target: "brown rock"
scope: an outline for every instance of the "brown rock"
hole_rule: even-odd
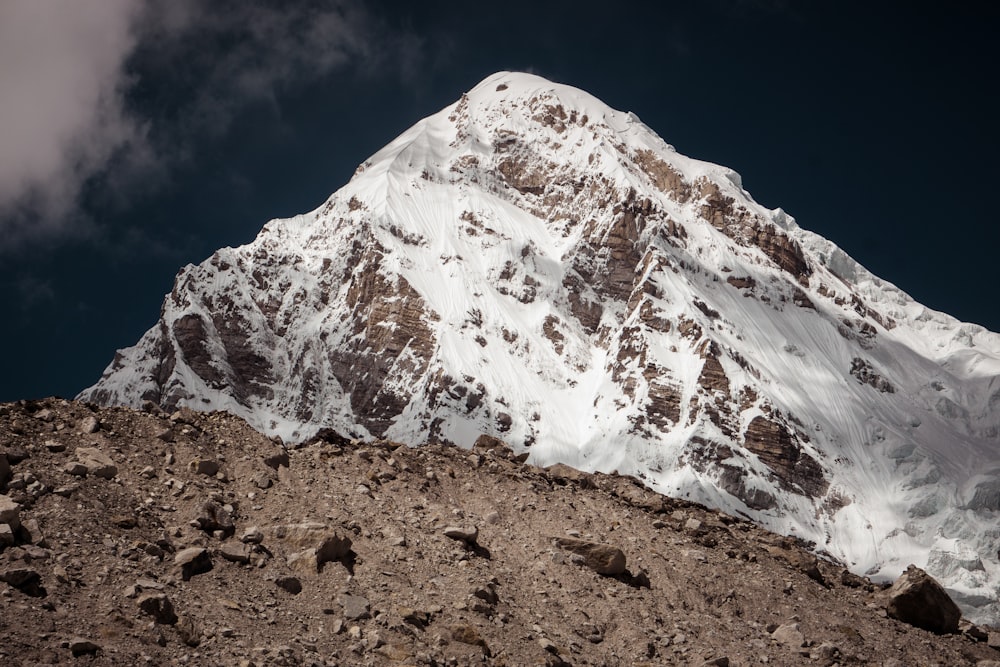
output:
[[[745,437],[745,446],[759,457],[762,462],[775,473],[784,488],[814,498],[822,497],[829,487],[821,465],[798,445],[795,437],[784,424],[761,416],[756,416],[747,427]]]
[[[21,505],[13,500],[7,495],[0,495],[0,523],[9,525],[12,531],[16,531],[20,525],[20,515]]]
[[[267,472],[260,471],[254,475],[251,480],[256,487],[263,490],[270,488],[273,484],[271,477]]]
[[[52,440],[49,440],[44,443],[45,448],[52,453],[60,453],[65,451],[67,447],[66,443]],[[0,472],[0,480],[3,476],[1,470]]]
[[[565,484],[572,483],[584,488],[597,488],[593,480],[593,475],[561,463],[558,463],[544,469],[552,480],[558,483]]]
[[[241,541],[248,544],[259,544],[263,542],[264,536],[262,531],[256,526],[253,526],[246,529],[243,533],[240,538]]]
[[[288,468],[290,464],[290,459],[287,451],[283,450],[279,452],[266,457],[263,460],[266,465],[276,470],[280,467]]]
[[[297,577],[291,576],[282,576],[275,579],[275,585],[289,593],[296,595],[300,593],[303,589],[301,581]]]
[[[320,567],[315,548],[310,548],[303,551],[291,554],[286,558],[286,562],[289,567],[298,572],[306,574],[315,574],[319,572]]]
[[[390,644],[377,648],[375,652],[394,662],[400,662],[411,659],[413,656],[411,652],[402,644]]]
[[[469,544],[476,544],[479,532],[477,526],[448,526],[443,531],[444,535],[452,539],[463,541]]]
[[[800,630],[798,623],[783,624],[770,633],[773,639],[794,649],[801,648],[805,643],[805,639],[803,634]]]
[[[563,549],[579,555],[583,557],[585,565],[599,574],[612,576],[624,573],[626,569],[626,557],[620,549],[603,544],[590,542],[579,539],[566,537],[555,538],[556,545]]]
[[[21,567],[15,567],[0,572],[0,580],[5,582],[23,593],[32,597],[46,597],[46,591],[41,585],[41,575],[33,569]]]
[[[228,561],[243,564],[249,563],[250,560],[251,548],[245,544],[241,543],[226,543],[218,548],[217,553],[224,559]]]
[[[956,633],[961,615],[960,610],[937,581],[920,568],[911,564],[895,583],[884,594],[886,611],[888,615],[904,622],[939,634]]]
[[[824,586],[829,586],[824,577],[819,567],[819,560],[813,555],[793,546],[770,546],[766,549],[770,554],[783,559],[791,565],[805,574],[811,579]]]
[[[193,647],[199,646],[201,642],[202,632],[200,625],[193,617],[186,615],[176,624],[176,628],[181,641],[188,646]]]
[[[88,470],[84,464],[77,461],[71,461],[64,466],[63,471],[67,474],[81,477],[86,476]]]
[[[218,461],[210,459],[194,459],[189,465],[190,469],[199,474],[209,476],[214,476],[220,469],[220,465]]]
[[[186,581],[193,576],[207,572],[212,569],[212,561],[209,553],[205,548],[199,547],[191,547],[182,550],[175,555],[175,563],[181,570],[182,579]]]
[[[405,622],[418,627],[423,628],[430,624],[432,616],[428,611],[422,610],[417,610],[405,607],[398,610],[399,614]]]
[[[370,617],[370,607],[369,602],[365,597],[345,594],[340,597],[340,602],[343,608],[345,618],[352,620],[357,620]]]
[[[316,522],[305,522],[307,523],[275,525],[270,528],[271,537],[282,540],[291,546],[303,548],[308,547],[316,547],[329,533],[328,527],[324,524]]]
[[[351,553],[352,541],[347,537],[334,533],[323,538],[315,549],[317,563],[321,565],[327,562],[337,561],[341,561],[348,558]]]
[[[466,644],[481,647],[488,652],[488,648],[485,641],[473,626],[465,624],[457,624],[451,627],[451,638],[455,641]]]
[[[79,426],[80,431],[85,434],[92,434],[98,431],[100,427],[100,424],[98,420],[95,416],[91,415],[86,417],[80,421]]]
[[[488,451],[493,450],[499,453],[505,453],[510,451],[510,449],[502,439],[486,434],[480,434],[477,438],[473,446],[474,449]]]
[[[229,512],[222,506],[218,503],[210,500],[205,502],[202,506],[201,511],[195,520],[203,531],[213,533],[216,531],[222,531],[224,537],[232,536],[235,531],[235,524]]]
[[[148,593],[140,596],[137,601],[137,605],[142,612],[153,617],[156,623],[168,625],[172,625],[177,623],[178,619],[171,601],[164,593]]]
[[[725,656],[721,656],[703,662],[701,667],[730,667],[730,662],[729,658]]]
[[[31,518],[22,521],[22,536],[26,538],[32,545],[45,548],[49,546],[46,538],[37,519]]]
[[[70,640],[68,647],[74,657],[91,654],[95,654],[102,650],[101,646],[87,639],[77,637]]]
[[[78,447],[74,453],[75,459],[85,467],[87,474],[106,479],[110,479],[116,476],[118,472],[117,466],[109,456],[95,447]]]

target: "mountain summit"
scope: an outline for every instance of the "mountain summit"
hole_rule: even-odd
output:
[[[322,428],[415,444],[429,440],[471,446],[480,436],[498,437],[540,464],[562,462],[579,468],[632,474],[657,491],[705,503],[800,538],[859,573],[892,579],[913,562],[940,579],[974,621],[998,622],[1000,463],[1000,336],[921,306],[899,289],[873,276],[834,244],[801,228],[784,212],[757,205],[733,170],[683,157],[632,114],[615,111],[585,92],[527,74],[503,72],[489,77],[455,103],[412,127],[361,165],[351,181],[310,214],[269,222],[252,244],[219,250],[203,264],[182,268],[155,324],[134,347],[119,352],[98,383],[80,395],[96,403],[228,410],[270,434],[301,441]]]

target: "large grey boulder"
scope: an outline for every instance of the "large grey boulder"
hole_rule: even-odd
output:
[[[951,599],[940,584],[923,570],[911,564],[894,584],[884,593],[885,605],[888,615],[911,625],[940,634],[957,633],[961,614],[958,607]]]

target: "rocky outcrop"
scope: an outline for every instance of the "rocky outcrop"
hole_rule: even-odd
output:
[[[819,498],[825,495],[829,485],[818,462],[807,453],[796,443],[796,439],[784,424],[762,416],[757,416],[748,425],[745,435],[745,447],[758,456],[780,481],[783,487],[813,498]]]
[[[868,385],[883,393],[894,393],[895,390],[891,382],[878,373],[869,361],[856,356],[852,361],[850,370],[850,374],[856,378],[860,383]]]

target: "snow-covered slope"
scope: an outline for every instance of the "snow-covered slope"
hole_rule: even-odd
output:
[[[469,446],[483,433],[530,451],[533,461],[634,474],[656,489],[750,517],[772,529],[801,537],[860,572],[893,578],[912,561],[940,577],[974,620],[1000,622],[997,600],[1000,493],[1000,336],[928,309],[866,271],[832,243],[798,227],[789,215],[757,205],[732,170],[681,156],[632,114],[615,111],[584,92],[530,75],[504,72],[489,77],[453,105],[418,123],[359,167],[351,181],[311,214],[269,222],[252,244],[220,250],[201,265],[184,267],[163,306],[161,320],[134,347],[120,351],[99,382],[80,396],[100,403],[182,405],[235,412],[268,433],[301,440],[322,427],[414,443],[435,440]]]

